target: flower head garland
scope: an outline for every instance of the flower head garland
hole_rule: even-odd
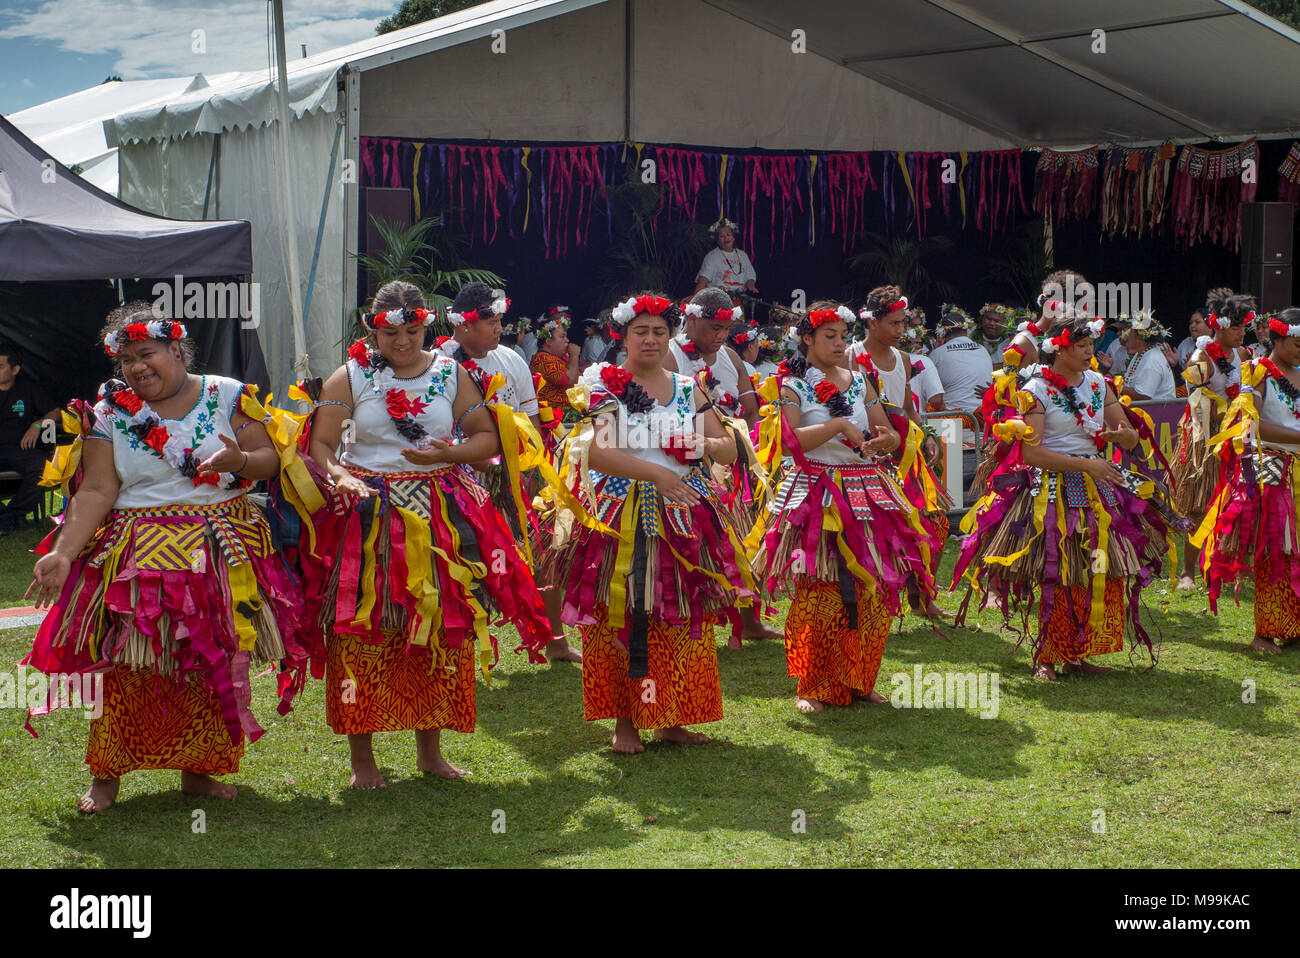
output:
[[[1300,325],[1290,325],[1275,315],[1269,318],[1269,329],[1275,336],[1282,337],[1300,337]]]
[[[813,331],[827,323],[841,321],[851,325],[855,317],[851,310],[841,304],[834,309],[818,310],[812,310],[807,315],[807,319]]]
[[[126,343],[143,341],[147,339],[158,339],[167,341],[180,340],[188,335],[186,328],[182,323],[168,319],[153,319],[146,321],[131,322],[121,329],[105,336],[103,343],[105,351],[110,358],[116,358]]]
[[[489,306],[460,313],[449,310],[448,319],[454,327],[488,318],[492,316],[502,316],[508,311],[510,302],[501,291],[494,291],[494,298]]]
[[[195,486],[212,485],[228,489],[244,488],[253,484],[252,480],[244,479],[232,473],[222,486],[222,474],[213,473],[201,476],[197,473],[202,461],[195,455],[195,450],[210,433],[200,423],[196,425],[194,435],[188,440],[173,434],[163,425],[163,421],[150,406],[121,380],[111,378],[100,386],[98,398],[119,411],[118,426],[122,431],[137,438],[152,454],[175,468]],[[218,385],[214,383],[208,387],[206,399],[209,421],[216,415],[220,401]]]
[[[744,313],[742,307],[734,306],[723,308],[707,308],[695,303],[690,303],[685,306],[683,315],[715,321],[736,322],[744,319]]]
[[[1267,373],[1282,396],[1284,404],[1289,408],[1295,418],[1300,419],[1300,391],[1271,359],[1266,358],[1255,360]],[[1300,327],[1290,327],[1298,332],[1278,335],[1295,335],[1300,336]]]
[[[1120,325],[1126,325],[1143,339],[1148,340],[1164,337],[1168,335],[1169,330],[1156,320],[1152,311],[1144,310],[1139,310],[1131,317],[1126,314],[1121,314],[1115,321]]]
[[[739,331],[729,338],[730,344],[738,351],[742,351],[755,341],[761,339],[761,331],[756,324],[752,324],[748,329]]]
[[[1070,328],[1066,327],[1061,333],[1054,337],[1049,338],[1043,341],[1040,348],[1044,352],[1050,354],[1077,344],[1083,340],[1075,341],[1071,335]],[[1086,324],[1086,328],[1092,335],[1086,338],[1095,338],[1101,335],[1104,328],[1104,321],[1099,319]]]
[[[709,230],[710,236],[715,237],[717,232],[721,229],[726,228],[732,230],[733,234],[739,235],[739,229],[738,224],[728,219],[724,216],[710,226]]]
[[[972,331],[976,325],[975,320],[961,307],[952,303],[943,303],[940,309],[940,315],[943,320],[951,320],[967,332]]]
[[[870,310],[865,308],[859,311],[858,317],[863,320],[880,319],[901,310],[906,311],[909,306],[908,299],[904,296],[898,300],[884,306],[877,316],[877,311]]]
[[[540,341],[545,342],[557,334],[561,329],[566,330],[570,328],[572,320],[568,308],[564,306],[554,306],[549,308],[539,322],[537,334]]]
[[[362,323],[365,328],[372,331],[382,328],[397,328],[412,323],[417,323],[423,326],[432,325],[437,315],[423,308],[404,306],[404,307],[380,313],[362,313]]]
[[[637,315],[646,314],[663,317],[671,329],[681,322],[683,315],[681,308],[665,297],[644,295],[630,298],[616,305],[611,312],[611,329],[615,331],[616,338],[621,338],[622,331]]]
[[[1237,318],[1217,315],[1214,311],[1208,313],[1205,320],[1208,327],[1216,331],[1246,324],[1253,321],[1256,317],[1254,310],[1247,312],[1244,316]]]

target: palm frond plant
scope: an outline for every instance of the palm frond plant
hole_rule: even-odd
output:
[[[505,282],[495,271],[469,266],[464,257],[465,241],[461,236],[443,227],[439,218],[424,219],[407,228],[395,221],[373,216],[371,220],[381,236],[381,249],[356,255],[374,289],[393,281],[408,281],[423,290],[428,308],[442,314],[451,304],[456,293],[467,283],[478,281],[493,286],[502,286]],[[353,318],[353,332],[362,331],[359,308]],[[440,319],[434,326],[442,333],[449,333]]]
[[[1021,305],[1034,302],[1040,291],[1042,278],[1051,271],[1052,265],[1044,244],[1044,222],[1040,219],[1026,222],[1001,247],[995,255],[990,255],[986,261],[985,274],[990,280],[1011,291],[1016,304]]]
[[[887,236],[874,234],[868,236],[863,246],[848,260],[848,268],[852,276],[850,283],[851,298],[861,301],[872,288],[882,285],[898,285],[912,301],[936,302],[955,299],[958,293],[955,285],[941,277],[941,272],[955,255],[955,245],[947,236],[934,236],[918,239],[905,236]]]

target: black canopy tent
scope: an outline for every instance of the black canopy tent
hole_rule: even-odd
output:
[[[248,283],[252,275],[251,230],[247,221],[184,221],[148,214],[119,201],[71,173],[0,116],[0,340],[21,348],[25,354],[25,372],[42,382],[57,399],[93,398],[98,385],[112,370],[99,342],[98,331],[107,313],[123,298],[154,300],[155,284],[224,283]],[[204,296],[199,316],[181,316],[195,342],[199,369],[266,386],[268,379],[256,331],[223,308],[221,318],[204,315],[212,297]]]

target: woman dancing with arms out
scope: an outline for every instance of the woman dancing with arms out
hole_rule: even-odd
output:
[[[1206,322],[1213,335],[1198,339],[1183,374],[1189,389],[1188,407],[1184,415],[1168,479],[1178,512],[1198,525],[1203,521],[1211,498],[1218,485],[1220,461],[1209,449],[1209,440],[1220,432],[1228,410],[1237,400],[1243,389],[1242,363],[1250,359],[1250,352],[1242,346],[1247,324],[1255,319],[1255,300],[1248,294],[1235,294],[1228,288],[1215,288],[1207,293]],[[1192,590],[1195,586],[1195,573],[1199,563],[1197,547],[1189,539],[1185,543],[1178,590]]]
[[[713,625],[737,599],[750,600],[756,591],[743,548],[700,458],[704,455],[725,465],[737,455],[716,416],[701,414],[707,400],[693,379],[663,369],[671,336],[684,317],[681,310],[661,295],[643,294],[616,306],[611,325],[628,351],[623,366],[604,363],[589,368],[580,379],[582,418],[559,449],[559,471],[606,530],[573,525],[563,511],[557,516],[554,544],[547,563],[546,580],[564,584],[563,622],[579,626],[582,634],[584,717],[588,720],[615,719],[613,749],[626,755],[645,751],[638,730],[655,729],[655,738],[685,744],[702,744],[708,737],[684,727],[723,718]]]
[[[1269,358],[1255,361],[1241,371],[1245,386],[1253,386],[1253,392],[1239,401],[1226,420],[1220,454],[1223,458],[1219,482],[1193,543],[1202,548],[1201,561],[1212,607],[1217,613],[1217,601],[1224,583],[1238,583],[1243,574],[1253,574],[1255,633],[1251,648],[1264,653],[1278,653],[1280,647],[1300,640],[1300,532],[1297,528],[1300,486],[1300,309],[1290,308],[1270,320],[1272,350]]]
[[[1022,418],[1011,418],[995,426],[995,435],[1011,446],[990,480],[990,490],[963,520],[964,539],[954,575],[954,586],[967,569],[972,585],[957,621],[961,624],[975,586],[997,598],[1008,624],[1015,606],[1021,609],[1025,632],[1030,605],[1041,588],[1033,662],[1035,677],[1054,680],[1056,663],[1083,674],[1111,671],[1085,662],[1090,657],[1122,650],[1126,624],[1154,656],[1150,639],[1137,618],[1140,589],[1160,575],[1164,555],[1174,561],[1168,539],[1174,519],[1164,490],[1145,476],[1123,471],[1101,454],[1110,442],[1131,450],[1139,440],[1102,375],[1090,369],[1095,339],[1103,322],[1067,319],[1039,347],[1051,363],[1040,368],[1015,398],[1015,407],[1024,410]]]
[[[276,475],[279,459],[260,420],[266,415],[247,387],[230,378],[189,373],[194,349],[183,324],[155,316],[147,302],[134,302],[112,312],[103,331],[105,348],[123,379],[103,384],[89,433],[80,440],[82,475],[52,549],[35,564],[37,606],[51,605],[25,662],[48,674],[102,675],[102,715],[92,722],[86,760],[95,778],[77,808],[91,814],[114,804],[123,774],[140,769],[179,769],[183,793],[234,800],[237,789],[212,777],[236,771],[246,743],[263,734],[250,709],[250,661],[278,663],[283,671],[281,713],[304,684],[309,660],[321,658],[311,647],[299,590],[273,553],[267,521],[244,495],[253,481]]]
[[[353,788],[384,788],[387,784],[374,761],[373,732],[415,730],[418,770],[449,779],[466,774],[441,755],[440,731],[445,728],[471,734],[475,725],[475,642],[485,675],[495,653],[488,636],[490,604],[515,625],[533,662],[550,637],[540,595],[506,523],[465,464],[483,462],[500,451],[496,428],[469,373],[453,359],[421,349],[426,326],[432,319],[418,288],[398,281],[381,287],[364,322],[369,334],[349,348],[349,360],[327,379],[309,425],[307,460],[325,503],[305,517],[302,550],[309,605],[327,641],[326,718],[335,733],[349,735]],[[453,443],[457,428],[465,441]]]
[[[770,456],[793,455],[794,466],[786,475],[749,543],[757,548],[753,568],[766,579],[768,594],[794,593],[785,624],[787,669],[797,679],[796,706],[803,712],[822,711],[825,702],[846,707],[855,699],[886,702],[874,689],[892,619],[900,612],[899,595],[917,569],[930,595],[934,587],[921,558],[922,523],[895,479],[890,462],[875,457],[899,447],[900,440],[881,404],[877,384],[859,368],[851,372],[842,367],[852,312],[836,302],[818,301],[797,323],[801,356],[785,361],[777,372],[781,382],[779,404],[766,413],[781,418],[782,446],[768,446]]]

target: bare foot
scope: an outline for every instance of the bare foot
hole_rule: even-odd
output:
[[[1064,666],[1067,671],[1081,675],[1093,675],[1110,674],[1114,672],[1114,669],[1091,664],[1085,661],[1077,661],[1079,662],[1068,663]]]
[[[824,703],[819,700],[803,697],[796,697],[796,706],[800,712],[808,713],[821,712],[824,708]]]
[[[784,640],[784,633],[768,626],[761,621],[751,622],[747,623],[741,634],[742,641],[771,639],[776,640]]]
[[[854,695],[853,699],[857,701],[865,701],[874,704],[881,704],[890,701],[887,697],[873,690],[869,693],[865,695]]]
[[[1281,650],[1271,639],[1260,637],[1256,637],[1251,643],[1250,648],[1257,651],[1270,654],[1279,654]]]
[[[946,621],[955,619],[955,615],[944,610],[940,607],[931,599],[927,601],[926,608],[922,614],[927,618],[933,620],[941,620]]]
[[[1179,580],[1176,586],[1176,591],[1192,591],[1196,589],[1195,579],[1191,576],[1187,575],[1183,575]]]
[[[616,720],[614,734],[612,740],[612,746],[615,752],[621,754],[638,754],[644,752],[645,748],[641,741],[639,733],[630,719],[620,719]]]
[[[388,784],[372,760],[368,767],[360,767],[354,766],[350,778],[350,787],[358,789],[387,789]]]
[[[708,736],[702,733],[694,732],[679,725],[667,728],[654,730],[653,736],[656,740],[688,745],[704,744],[709,741]]]
[[[360,789],[387,789],[388,784],[379,771],[373,755],[371,734],[353,734],[348,736],[352,771],[349,787]]]
[[[1033,678],[1051,681],[1056,680],[1057,676],[1054,667],[1049,664],[1038,664],[1033,671]]]
[[[235,801],[237,794],[236,786],[220,782],[208,775],[182,771],[181,776],[181,790],[183,794],[199,796],[204,795],[215,797],[227,801]]]
[[[581,664],[583,660],[582,653],[572,647],[565,636],[555,636],[545,647],[544,654],[549,662],[566,661]]]
[[[471,775],[472,773],[451,765],[442,754],[440,748],[440,729],[416,730],[417,758],[417,769],[425,773],[449,780]]]
[[[77,807],[80,812],[90,814],[106,810],[114,805],[120,786],[120,778],[106,779],[93,778],[91,786],[85,794],[78,799]]]
[[[990,592],[986,594],[983,604],[980,611],[992,610],[997,611],[1003,611],[1004,604],[1001,598],[995,593]]]

